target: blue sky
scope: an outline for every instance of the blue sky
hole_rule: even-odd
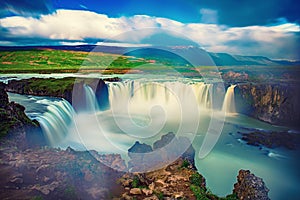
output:
[[[224,52],[243,55],[261,55],[277,59],[299,59],[300,24],[299,5],[298,0],[243,0],[239,1],[233,0],[129,0],[49,0],[34,1],[30,0],[1,0],[0,5],[0,45],[46,45],[69,44],[89,44],[108,40],[123,43],[147,44],[152,45],[163,44],[159,40],[172,45],[176,44],[183,45],[185,41],[189,40],[209,51],[218,52]],[[167,31],[170,37],[165,36]]]

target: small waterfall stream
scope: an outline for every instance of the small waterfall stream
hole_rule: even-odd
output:
[[[230,86],[229,86],[225,95],[223,104],[222,109],[224,112],[229,113],[236,113],[235,105],[234,94],[234,89],[236,86],[237,85],[232,85]]]
[[[62,140],[69,132],[69,127],[73,122],[73,118],[76,113],[75,112],[72,106],[68,101],[64,100],[60,101],[57,101],[47,107],[48,112],[44,113],[43,115],[36,118],[40,124],[43,131],[48,140],[51,145],[55,145],[58,141]]]

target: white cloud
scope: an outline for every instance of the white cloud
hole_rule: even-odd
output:
[[[1,27],[9,31],[10,37],[22,38],[42,38],[44,39],[83,42],[90,38],[95,39],[107,39],[127,43],[133,43],[137,44],[146,38],[150,39],[152,35],[161,31],[166,30],[174,36],[179,37],[188,38],[204,47],[206,50],[216,52],[225,52],[237,54],[262,55],[278,58],[280,51],[290,52],[284,55],[288,57],[298,57],[297,53],[298,48],[295,33],[299,33],[300,29],[299,24],[287,23],[279,25],[267,26],[229,27],[215,24],[195,23],[184,24],[170,19],[153,17],[142,15],[138,15],[130,17],[111,18],[106,15],[96,13],[88,11],[70,10],[57,10],[56,13],[41,16],[39,19],[27,17],[8,17],[0,19],[0,23]],[[212,21],[217,20],[217,13],[212,10],[202,9],[202,21]],[[4,39],[1,43],[5,42]]]

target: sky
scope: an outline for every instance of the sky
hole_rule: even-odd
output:
[[[234,0],[76,0],[40,0],[36,1],[30,0],[0,0],[0,46],[31,45],[69,45],[115,43],[125,46],[134,44],[142,46],[153,45],[198,45],[209,52],[222,52],[240,55],[258,55],[276,59],[300,60],[300,16],[298,0],[242,0],[238,1]]]

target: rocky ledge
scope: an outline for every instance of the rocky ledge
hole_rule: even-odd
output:
[[[72,104],[75,109],[85,109],[81,107],[87,104],[85,104],[86,99],[84,97],[84,86],[87,85],[91,87],[95,92],[98,102],[100,109],[104,110],[108,108],[108,88],[104,81],[113,82],[117,82],[122,80],[117,77],[103,79],[85,78],[81,78],[67,77],[58,79],[54,78],[34,78],[18,80],[10,80],[6,86],[6,91],[9,92],[21,94],[40,96],[49,96],[53,97],[64,98]]]
[[[245,133],[237,132],[242,135],[242,140],[246,141],[248,145],[264,147],[271,148],[277,148],[282,147],[290,150],[294,150],[300,147],[300,134],[291,133],[285,132],[276,132],[274,131],[270,132],[258,131],[254,131],[252,132]]]
[[[41,136],[42,134],[41,130],[37,121],[32,121],[26,116],[24,112],[25,108],[22,106],[14,102],[9,102],[8,96],[4,89],[6,84],[0,83],[0,120],[1,118],[0,127],[0,138],[3,138],[2,142],[11,143],[12,146],[18,145],[20,149],[21,148],[25,148],[29,146],[33,146],[36,144],[42,145],[46,143]],[[26,132],[30,132],[32,134],[26,134]]]
[[[300,116],[299,109],[300,94],[299,85],[297,84],[277,83],[279,84],[265,83],[241,83],[236,86],[235,92],[236,108],[238,112],[272,124],[299,127]]]

